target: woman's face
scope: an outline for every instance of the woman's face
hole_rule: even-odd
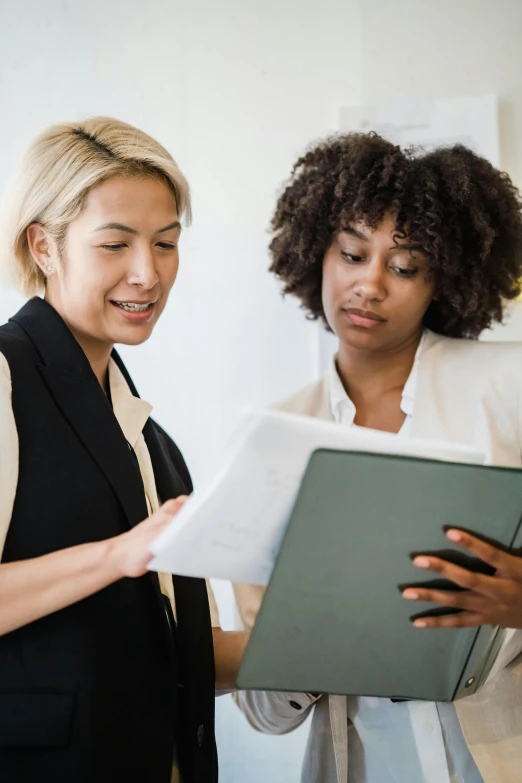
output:
[[[337,234],[324,257],[322,293],[323,305],[328,323],[343,345],[374,351],[393,349],[419,334],[425,313],[434,296],[434,283],[428,274],[428,263],[423,254],[405,239],[400,239],[395,232],[395,222],[391,215],[387,215],[375,231],[362,222],[353,225]]]
[[[49,275],[44,264],[43,268],[48,277],[46,298],[58,311],[84,348],[118,343],[135,345],[147,340],[164,308],[178,272],[178,243],[181,229],[174,195],[168,186],[160,179],[117,176],[104,182],[88,193],[83,211],[69,225],[62,259],[58,258],[57,250],[41,233],[33,238],[33,245],[48,242],[49,261],[54,271]]]

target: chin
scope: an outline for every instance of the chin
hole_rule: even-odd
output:
[[[380,347],[384,341],[383,338],[383,334],[376,333],[369,329],[357,329],[343,329],[338,332],[338,338],[340,342],[348,346],[356,348],[366,348],[368,349]]]
[[[128,329],[124,330],[118,330],[118,333],[113,335],[113,342],[117,344],[134,346],[139,345],[147,341],[151,335],[153,330],[153,325],[148,325],[145,327]]]

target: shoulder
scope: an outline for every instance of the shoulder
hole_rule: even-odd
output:
[[[6,364],[11,367],[11,372],[13,367],[24,366],[30,364],[34,364],[38,360],[38,356],[33,345],[25,332],[18,324],[13,321],[9,322],[0,326],[0,352],[3,356]]]
[[[293,394],[269,406],[271,410],[276,410],[310,416],[325,417],[328,409],[328,376],[326,375]]]
[[[449,369],[458,376],[473,376],[477,377],[490,375],[494,371],[495,378],[519,377],[522,369],[522,342],[499,342],[465,339],[459,339],[449,338],[429,332],[426,337],[426,346],[422,356],[423,363],[430,365],[437,370]]]

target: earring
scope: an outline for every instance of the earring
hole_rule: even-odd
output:
[[[47,272],[50,273],[53,271],[53,266],[50,264],[48,264],[46,268]]]

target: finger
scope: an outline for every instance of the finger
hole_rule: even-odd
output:
[[[490,577],[485,575],[472,572],[441,559],[424,555],[415,557],[413,563],[416,567],[435,572],[448,579],[459,586],[469,590],[488,595],[495,591],[494,585],[500,581],[494,577]]]
[[[486,618],[478,612],[461,612],[455,614],[443,615],[436,617],[419,618],[412,623],[417,628],[424,628],[428,629],[439,628],[453,628],[476,627],[481,625],[488,624]]]
[[[187,498],[184,496],[180,496],[180,498],[172,499],[164,503],[160,508],[141,523],[140,527],[144,532],[150,529],[160,528],[165,526],[172,521],[173,517],[177,514]]]
[[[157,519],[157,524],[164,524],[165,521],[170,522],[174,516],[176,516],[188,498],[185,496],[180,496],[180,497],[166,501],[155,513],[153,517]]]
[[[517,572],[522,572],[522,560],[491,545],[463,531],[456,529],[450,529],[446,534],[449,539],[467,551],[473,554],[496,569],[516,568]]]
[[[477,601],[484,601],[483,597],[467,591],[457,591],[435,590],[416,588],[408,588],[401,593],[405,599],[433,603],[441,606],[455,608],[473,610],[477,610]]]
[[[188,496],[182,495],[176,498],[172,498],[167,501],[160,507],[159,511],[164,512],[168,514],[175,514],[184,504],[188,500]]]

